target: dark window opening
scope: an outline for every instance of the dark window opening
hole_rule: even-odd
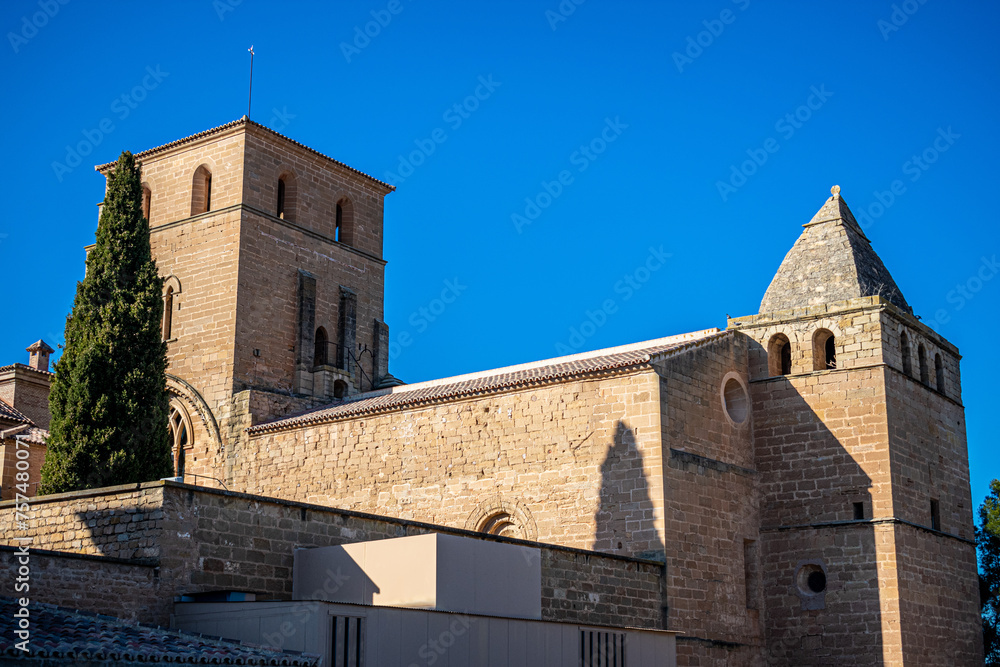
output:
[[[814,333],[812,341],[813,345],[813,370],[815,371],[835,369],[837,367],[836,360],[836,350],[835,337],[833,333],[826,329],[819,329]]]
[[[918,360],[920,376],[920,380],[924,385],[929,385],[929,375],[925,349],[922,343],[918,347]]]
[[[943,364],[942,359],[940,354],[935,354],[936,390],[944,395],[945,392],[945,381]]]
[[[142,214],[148,222],[150,217],[151,199],[151,191],[149,187],[144,185],[142,188]]]
[[[337,203],[336,207],[335,230],[334,240],[339,242],[341,241],[341,237],[343,222],[343,208],[341,204]]]
[[[205,211],[207,212],[211,210],[212,179],[211,173],[206,177],[205,188]]]
[[[776,334],[771,340],[768,346],[768,371],[770,376],[787,375],[791,374],[791,346],[787,337],[782,334]]]
[[[824,572],[820,570],[814,570],[808,574],[807,581],[807,585],[810,591],[814,593],[820,593],[824,591],[826,587],[826,576]]]
[[[276,215],[280,218],[284,219],[286,192],[286,186],[284,178],[278,180],[277,197],[277,210]]]
[[[940,532],[941,528],[940,512],[939,501],[936,499],[931,499],[930,503],[931,519],[931,528]]]
[[[836,360],[835,339],[832,335],[826,340],[825,347],[825,358],[826,368],[831,369],[836,368]]]
[[[315,339],[313,366],[318,366],[327,365],[328,361],[328,336],[324,328],[321,327],[316,330]]]
[[[172,333],[172,314],[174,298],[174,291],[172,286],[168,286],[164,295],[164,307],[162,332],[163,340],[170,340]]]
[[[900,337],[900,345],[901,351],[903,372],[908,376],[912,376],[912,365],[910,347],[907,334],[903,332]]]
[[[344,397],[347,393],[348,385],[344,380],[336,380],[334,384],[334,398],[340,399]]]
[[[864,507],[864,502],[854,502],[853,505],[853,516],[854,520],[865,520]]]

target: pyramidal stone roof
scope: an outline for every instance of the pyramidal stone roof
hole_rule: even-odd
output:
[[[768,313],[861,297],[880,296],[907,312],[913,313],[909,305],[840,194],[840,186],[834,186],[831,190],[832,195],[804,227],[803,232],[785,257],[765,294],[760,307],[760,313]]]

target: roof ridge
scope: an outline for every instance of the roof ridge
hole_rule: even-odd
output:
[[[724,337],[733,331],[716,329],[702,330],[711,333],[660,349],[656,346],[592,357],[593,362],[604,361],[590,366],[578,366],[574,363],[588,359],[557,363],[506,373],[500,373],[444,384],[425,386],[410,392],[385,392],[350,401],[321,406],[296,416],[279,419],[249,427],[245,431],[252,434],[270,432],[342,419],[360,415],[381,413],[417,405],[434,404],[484,394],[497,393],[515,388],[545,385],[582,376],[624,371],[650,364],[653,358],[662,359],[672,354],[688,350],[698,345]],[[530,375],[531,371],[547,370],[546,374]],[[505,381],[504,375],[516,376]],[[653,350],[641,354],[642,350]]]

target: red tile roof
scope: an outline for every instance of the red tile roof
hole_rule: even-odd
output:
[[[33,425],[32,420],[6,402],[2,399],[0,399],[0,419],[14,422],[22,424],[26,424]]]
[[[50,659],[46,664],[75,664],[79,662],[108,664],[139,663],[278,665],[313,667],[319,664],[321,656],[313,654],[285,651],[158,627],[131,623],[112,617],[32,602],[29,607],[30,619],[29,655],[15,647],[18,618],[13,615],[19,607],[14,598],[0,597],[0,662],[9,662],[15,658]]]
[[[362,394],[292,417],[257,425],[246,430],[253,434],[270,432],[343,419],[360,415],[381,413],[412,406],[432,404],[524,387],[569,381],[582,376],[627,371],[649,366],[654,360],[730,334],[732,332],[711,329],[704,331],[614,348],[478,373]]]
[[[307,146],[245,117],[156,147],[134,154],[138,160],[187,143],[193,142],[206,137],[222,133],[233,128],[245,125],[259,128],[295,145],[351,171],[374,182],[391,191],[396,190],[395,186],[391,185]],[[113,167],[116,162],[109,162],[95,166],[96,171],[103,173]]]

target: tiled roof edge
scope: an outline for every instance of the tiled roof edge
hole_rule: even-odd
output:
[[[513,382],[506,382],[484,387],[449,392],[441,395],[427,398],[414,397],[392,405],[362,407],[352,410],[347,410],[336,415],[327,415],[319,414],[326,408],[322,407],[298,417],[293,417],[254,426],[244,429],[251,435],[285,430],[342,420],[358,416],[385,413],[419,405],[432,405],[473,396],[493,394],[525,387],[546,385],[581,377],[627,371],[648,366],[653,358],[662,359],[710,341],[717,340],[733,332],[729,330],[725,330],[706,336],[651,355],[647,354],[638,359],[631,359],[586,369],[558,372]],[[308,417],[309,413],[317,416]]]

